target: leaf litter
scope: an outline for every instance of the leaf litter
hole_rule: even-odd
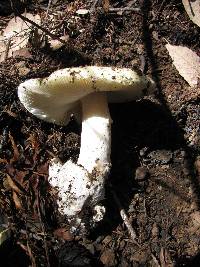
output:
[[[0,62],[4,61],[7,57],[8,58],[12,57],[14,52],[16,53],[18,51],[23,48],[27,47],[32,29],[32,25],[29,23],[24,21],[19,17],[13,17],[8,23],[8,24],[4,30],[2,35],[0,37]],[[35,15],[35,16],[30,13],[25,13],[24,16],[29,19],[39,24],[41,23],[41,19],[39,15]]]
[[[150,181],[145,181],[144,192],[139,191],[128,191],[132,197],[132,211],[127,211],[136,232],[140,247],[131,243],[127,231],[123,226],[122,222],[117,221],[114,213],[115,205],[113,200],[112,207],[108,212],[113,217],[114,227],[108,232],[94,233],[99,237],[95,240],[83,240],[82,243],[92,247],[96,256],[101,259],[104,251],[112,251],[108,256],[105,266],[110,266],[109,258],[112,254],[115,266],[128,266],[137,265],[152,266],[150,255],[155,255],[155,261],[161,266],[171,265],[171,261],[179,264],[181,258],[194,256],[197,251],[195,240],[196,233],[187,230],[187,221],[190,217],[191,209],[187,206],[188,211],[182,212],[184,202],[176,195],[175,189],[187,197],[188,181],[185,187],[186,180],[181,170],[186,167],[181,165],[186,160],[181,146],[178,150],[174,145],[176,138],[176,130],[172,127],[172,138],[170,137],[171,127],[167,123],[164,114],[155,105],[148,109],[148,103],[142,102],[137,104],[133,103],[128,108],[124,106],[127,112],[114,114],[116,121],[122,116],[123,127],[115,128],[114,134],[113,145],[117,152],[114,161],[113,169],[114,175],[113,183],[117,192],[121,198],[122,204],[131,204],[127,201],[126,186],[133,190],[133,178],[131,174],[135,171],[137,155],[133,149],[137,146],[141,155],[138,162],[150,168]],[[24,135],[17,136],[14,128],[11,132],[15,143],[14,148],[10,139],[8,139],[7,149],[12,153],[3,152],[7,155],[6,160],[2,159],[2,165],[6,164],[7,171],[14,182],[19,180],[23,188],[28,191],[28,196],[24,197],[17,193],[25,212],[16,208],[20,204],[10,189],[7,195],[11,200],[11,214],[15,217],[14,226],[20,228],[18,233],[25,233],[18,242],[23,246],[25,242],[24,249],[31,259],[33,266],[47,266],[44,250],[45,241],[43,237],[47,237],[47,245],[50,253],[57,248],[59,238],[64,242],[72,239],[67,227],[61,223],[52,227],[51,220],[54,209],[45,211],[48,206],[50,191],[44,187],[48,174],[48,161],[51,153],[55,155],[54,146],[61,153],[67,153],[67,157],[78,151],[75,147],[75,138],[69,139],[73,141],[70,150],[66,145],[69,138],[63,131],[57,128],[58,137],[62,137],[60,144],[55,140],[48,140],[47,133],[52,134],[52,125],[46,125],[41,129],[41,123],[29,117],[19,107],[15,110],[23,126],[20,130]],[[94,25],[88,19],[82,18],[75,26],[85,30],[76,38],[71,34],[71,30],[66,29],[66,35],[70,35],[70,39],[81,49],[86,50],[94,57],[93,63],[102,65],[109,64],[134,67],[131,60],[138,57],[135,46],[128,46],[128,54],[124,44],[136,42],[136,46],[142,44],[139,37],[137,41],[133,38],[136,32],[140,37],[142,26],[139,21],[141,17],[136,15],[127,15],[120,18],[114,15],[110,18],[108,13],[106,17],[93,15],[92,19],[96,19]],[[164,48],[164,58],[160,46],[165,47],[159,37],[154,51],[158,52],[158,66],[162,69],[161,80],[163,94],[168,83],[171,88],[170,94],[178,91],[177,83],[185,89],[185,84],[166,60],[166,49]],[[173,156],[169,164],[163,165],[155,161],[155,157],[146,162],[145,154],[142,154],[142,145],[155,151],[154,140],[156,140],[156,144],[170,150]],[[170,25],[171,20],[181,26],[170,9],[165,18],[163,12],[161,15],[170,31],[173,30]],[[151,237],[152,222],[157,222],[157,236]],[[155,32],[160,27],[166,33],[160,20],[156,25],[151,23]],[[73,60],[73,64],[84,64],[71,55],[70,56]],[[66,11],[64,22],[70,21],[71,16]],[[152,9],[157,13],[156,5],[157,1],[152,1]],[[105,239],[110,236],[110,241],[107,245],[100,241]],[[175,104],[180,104],[181,92],[176,99]],[[161,112],[161,118],[156,119],[156,111]],[[163,186],[166,184],[175,190],[169,190]],[[112,223],[112,218],[106,222],[106,227]],[[37,74],[41,67],[35,63]],[[150,66],[150,60],[144,55],[146,61]],[[170,7],[164,0],[163,7]],[[10,93],[9,83],[7,78],[7,89]],[[119,135],[116,143],[116,128]],[[170,138],[170,148],[166,146]],[[63,36],[64,32],[60,31],[58,35]],[[37,133],[36,128],[40,130],[38,135],[33,135]],[[145,113],[145,118],[141,117],[141,113]],[[52,236],[52,232],[56,237],[56,242]],[[71,247],[68,256],[73,253]],[[9,58],[6,63],[12,64]],[[20,81],[16,80],[16,88]],[[138,126],[132,130],[133,124]],[[132,163],[123,169],[127,163]],[[50,63],[47,67],[48,72],[50,68]],[[84,4],[82,8],[89,8]],[[43,56],[41,62],[47,58]],[[133,112],[138,105],[137,112]],[[16,152],[16,145],[20,155]],[[13,159],[12,166],[9,159]],[[181,116],[186,114],[180,111]],[[180,210],[177,216],[176,209]],[[187,107],[186,101],[183,107]],[[134,113],[138,114],[135,119]],[[124,144],[124,149],[120,143]],[[12,118],[13,121],[18,119]],[[120,139],[119,136],[125,137]]]

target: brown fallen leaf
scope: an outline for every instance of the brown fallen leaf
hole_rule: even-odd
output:
[[[180,46],[174,46],[166,43],[166,47],[173,61],[173,63],[176,68],[181,76],[188,82],[191,87],[196,86],[198,86],[200,78],[200,57],[194,52],[190,49],[186,47]]]
[[[10,187],[13,191],[18,193],[22,193],[22,191],[20,189],[9,175],[7,173],[7,182]]]
[[[103,3],[103,8],[105,12],[108,12],[109,10],[110,4],[110,0],[104,0]]]
[[[12,163],[17,161],[19,158],[20,154],[18,150],[17,145],[15,143],[14,139],[9,131],[9,138],[11,142],[14,154],[12,159],[10,160],[10,164],[12,164]]]
[[[68,229],[64,228],[59,228],[54,231],[54,236],[58,238],[62,239],[66,241],[71,241],[75,238],[73,236]]]
[[[8,164],[8,161],[5,159],[1,159],[0,157],[0,163]]]
[[[198,0],[182,0],[182,2],[187,13],[190,18],[194,23],[200,27],[200,1]]]
[[[0,62],[4,61],[7,58],[12,57],[14,51],[16,51],[27,46],[32,28],[31,27],[30,23],[24,22],[21,18],[17,17],[14,17],[9,21],[7,26],[4,30],[2,35],[0,37]],[[40,24],[40,16],[38,15],[35,16],[29,13],[25,13],[24,16],[29,19],[37,23],[38,24]]]

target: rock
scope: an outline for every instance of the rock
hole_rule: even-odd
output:
[[[111,249],[105,249],[100,258],[101,262],[103,263],[105,267],[110,267],[115,266],[117,265],[117,261],[116,260],[114,251]]]

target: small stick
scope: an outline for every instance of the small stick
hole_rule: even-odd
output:
[[[131,237],[134,242],[135,242],[136,234],[131,224],[130,223],[128,216],[125,211],[122,207],[121,203],[119,199],[113,189],[111,187],[111,192],[115,201],[118,206],[120,210],[120,214],[123,221],[126,226]]]
[[[142,10],[139,8],[125,7],[123,8],[109,8],[109,12],[121,12],[130,11],[139,12]]]
[[[40,193],[37,187],[37,194],[36,198],[37,204],[38,215],[39,219],[42,232],[43,236],[44,247],[46,259],[47,267],[50,267],[49,252],[46,238],[45,227],[42,220],[41,212],[40,209],[41,211],[41,206]]]

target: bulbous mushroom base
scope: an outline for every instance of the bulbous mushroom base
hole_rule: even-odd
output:
[[[58,207],[61,214],[66,216],[69,221],[71,225],[71,230],[74,231],[80,230],[82,232],[88,228],[92,228],[98,221],[102,220],[105,212],[105,208],[97,204],[104,199],[104,185],[109,173],[110,169],[109,164],[101,164],[97,162],[96,166],[91,173],[90,173],[81,166],[74,163],[70,160],[62,165],[57,159],[53,159],[49,167],[49,182],[58,192]]]

